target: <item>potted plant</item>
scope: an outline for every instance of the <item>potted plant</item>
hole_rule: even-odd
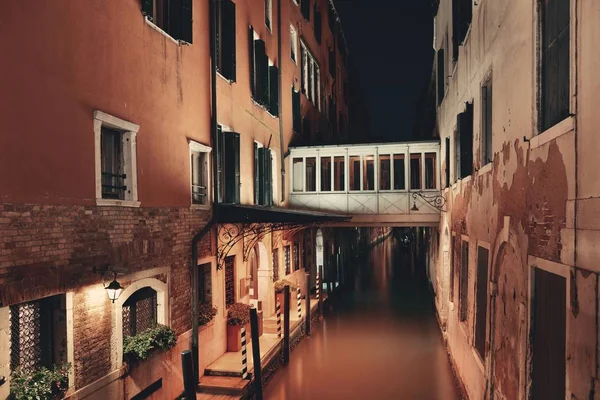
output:
[[[212,305],[208,303],[200,303],[199,306],[199,313],[198,318],[200,326],[204,326],[208,324],[213,321],[218,311],[217,307]]]
[[[176,335],[173,329],[168,327],[157,323],[156,327],[148,329],[134,336],[123,337],[123,351],[124,357],[128,360],[130,364],[133,364],[140,360],[145,360],[153,353],[157,350],[161,350],[165,351],[174,347],[176,343]]]
[[[60,366],[55,366],[51,369],[43,367],[31,373],[27,373],[18,367],[12,374],[10,388],[11,399],[19,400],[32,399],[58,399],[63,398],[68,388],[68,376],[71,365],[69,362]]]
[[[250,306],[243,303],[234,303],[228,308],[227,329],[227,351],[236,352],[241,349],[241,329],[243,325],[246,329],[246,335],[247,341],[250,337]]]
[[[275,304],[280,303],[281,309],[283,313],[284,301],[284,289],[286,285],[290,286],[290,295],[293,299],[292,292],[296,289],[297,285],[296,284],[286,279],[282,279],[274,283],[275,297]]]

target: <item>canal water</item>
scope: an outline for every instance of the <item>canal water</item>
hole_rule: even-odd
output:
[[[435,399],[452,400],[460,398],[436,320],[431,296],[422,278],[416,277],[411,267],[408,253],[394,238],[389,238],[353,262],[356,271],[355,278],[335,300],[326,314],[323,322],[313,327],[312,335],[304,340],[292,351],[289,365],[280,369],[265,388],[264,398],[268,400],[318,400],[355,399],[368,400]]]

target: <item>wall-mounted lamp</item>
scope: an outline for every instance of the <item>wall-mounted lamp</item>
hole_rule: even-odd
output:
[[[6,384],[6,377],[4,376],[0,376],[0,386],[2,386],[5,382]]]
[[[434,194],[430,194],[423,192],[412,192],[413,201],[413,205],[410,211],[420,211],[416,204],[417,197],[419,197],[433,207],[439,211],[445,211],[446,200],[443,195]]]
[[[123,289],[123,288],[120,284],[116,279],[117,273],[111,269],[110,265],[107,266],[98,271],[102,275],[103,279],[103,285],[107,292],[107,295],[113,304],[119,297]],[[108,282],[111,274],[112,274],[112,281]]]

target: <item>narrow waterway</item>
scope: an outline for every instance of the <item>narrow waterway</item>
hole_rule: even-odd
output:
[[[452,373],[434,311],[431,296],[422,280],[414,276],[407,253],[395,239],[391,238],[375,247],[363,257],[356,259],[356,272],[354,280],[332,305],[333,310],[328,312],[323,323],[314,327],[311,337],[304,340],[292,351],[290,364],[277,372],[265,389],[265,399],[287,400],[306,399],[314,400],[355,399],[375,400],[416,399],[436,399],[451,400],[460,398]]]

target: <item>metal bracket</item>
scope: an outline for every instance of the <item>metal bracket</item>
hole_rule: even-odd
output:
[[[412,195],[414,204],[413,206],[417,211],[416,202],[417,196],[423,199],[427,203],[439,211],[446,211],[445,207],[446,203],[446,199],[443,195],[435,194],[427,194],[426,192],[422,192],[413,192]]]

